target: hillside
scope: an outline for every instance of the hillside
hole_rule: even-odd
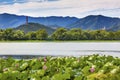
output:
[[[29,17],[28,15],[29,22],[42,24],[46,26],[50,26],[57,25],[57,27],[65,27],[70,24],[75,22],[80,19],[77,18],[75,17],[58,17],[54,16],[46,17]],[[14,28],[25,23],[26,21],[26,16],[18,16],[18,15],[3,13],[5,14],[0,14],[0,28],[4,29],[7,28]]]
[[[95,15],[97,16],[93,15],[89,15],[91,16],[88,16],[84,18],[80,19],[76,22],[67,26],[70,28],[80,28],[86,30],[86,29],[89,30],[87,29],[91,30],[95,30],[102,29],[104,27],[107,29],[111,29],[109,28],[114,29],[115,27],[115,31],[116,29],[117,31],[116,26],[120,25],[120,19],[118,18],[113,18],[100,15]]]
[[[13,29],[17,30],[21,30],[25,32],[26,33],[32,31],[36,31],[40,29],[45,29],[48,33],[49,34],[53,33],[53,32],[56,30],[49,27],[45,26],[41,24],[35,23],[28,23],[27,25],[25,24],[21,25],[16,28]]]

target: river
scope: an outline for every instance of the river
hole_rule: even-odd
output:
[[[20,42],[16,43],[17,42],[13,43],[0,43],[0,55],[40,55],[44,56],[48,55],[53,56],[75,56],[88,55],[95,54],[106,55],[110,55],[118,57],[120,57],[120,42],[32,42],[34,43],[26,42]]]

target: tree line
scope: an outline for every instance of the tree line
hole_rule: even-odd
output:
[[[115,32],[103,30],[82,30],[78,28],[74,28],[69,30],[70,29],[61,28],[57,28],[59,29],[56,29],[53,33],[49,35],[45,29],[43,29],[36,31],[25,33],[25,32],[20,30],[6,29],[5,30],[1,29],[0,32],[0,40],[120,40],[120,30]]]

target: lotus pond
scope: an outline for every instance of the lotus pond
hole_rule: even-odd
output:
[[[31,59],[15,59],[10,57],[8,58],[2,57],[4,58],[0,58],[0,80],[119,80],[120,78],[120,58],[116,57],[101,55],[96,54],[92,55],[77,57],[49,57],[51,56],[35,58]]]

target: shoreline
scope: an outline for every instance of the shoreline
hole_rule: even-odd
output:
[[[23,42],[30,43],[39,43],[37,42],[42,43],[63,43],[76,42],[74,43],[79,42],[120,42],[120,40],[82,40],[74,41],[76,40],[71,41],[73,40],[67,41],[46,41],[42,40],[44,41],[38,40],[16,40],[14,41],[0,41],[0,43],[25,43]]]

